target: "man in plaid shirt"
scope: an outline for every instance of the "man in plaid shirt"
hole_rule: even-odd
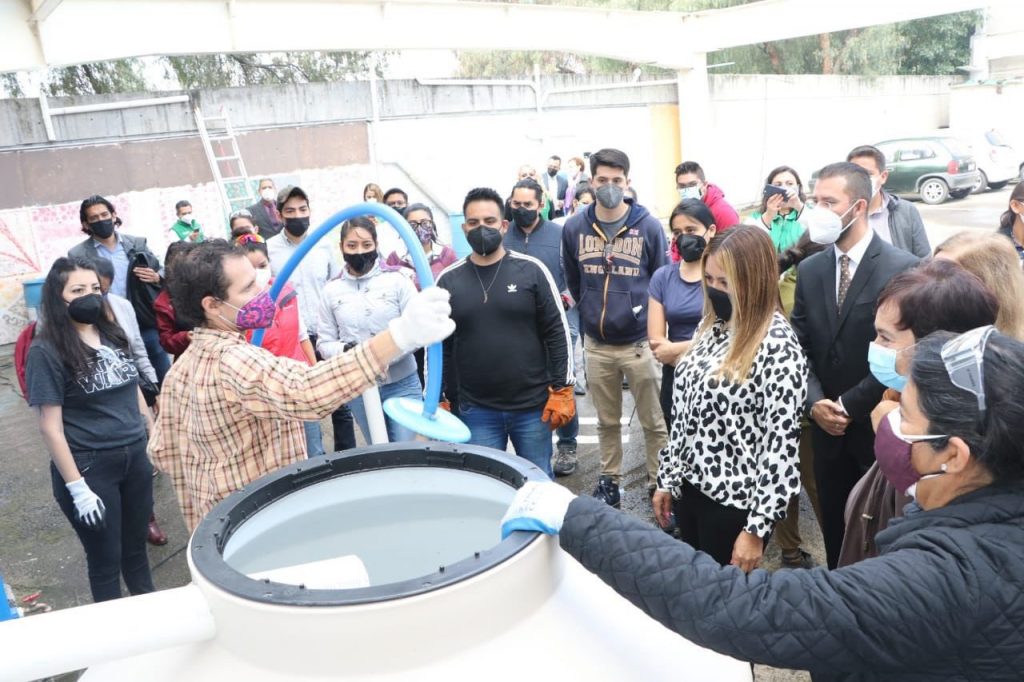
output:
[[[256,282],[255,270],[243,253],[220,239],[201,243],[176,263],[169,286],[172,303],[181,323],[193,328],[191,344],[167,373],[160,398],[160,413],[149,444],[149,454],[156,465],[171,476],[188,528],[193,531],[202,518],[217,502],[254,479],[307,456],[303,421],[322,419],[375,383],[396,356],[445,339],[454,329],[447,291],[433,287],[416,294],[400,317],[390,322],[388,330],[339,356],[313,366],[276,356],[245,341],[244,331],[270,326],[276,305]]]

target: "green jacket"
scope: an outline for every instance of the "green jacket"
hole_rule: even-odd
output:
[[[205,239],[200,224],[194,220],[188,223],[178,220],[170,228],[181,241],[187,240],[193,231],[199,231],[199,237],[194,241],[202,241]]]

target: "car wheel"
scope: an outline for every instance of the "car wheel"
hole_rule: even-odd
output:
[[[919,193],[923,202],[930,205],[936,205],[945,202],[949,196],[949,188],[945,181],[939,178],[927,178],[920,186]]]
[[[989,187],[993,190],[999,190],[1003,188],[1007,185],[1009,181],[1001,181],[999,182],[995,182],[989,183]]]
[[[950,192],[950,197],[957,200],[962,199],[972,193],[972,189],[967,189],[963,190],[955,190]]]
[[[978,179],[970,191],[972,193],[980,193],[985,190],[988,185],[988,180],[987,176],[984,172],[979,170],[978,173]],[[955,192],[952,196],[956,196]]]

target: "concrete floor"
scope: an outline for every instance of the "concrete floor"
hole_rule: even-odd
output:
[[[41,591],[41,600],[57,608],[66,608],[91,602],[82,550],[68,523],[55,506],[50,488],[49,460],[39,435],[34,416],[18,393],[11,360],[12,346],[0,347],[0,421],[3,425],[0,465],[5,474],[0,478],[0,571],[19,596]],[[1007,209],[1009,188],[933,207],[918,203],[933,246],[960,229],[995,229],[1000,214]],[[186,533],[174,496],[165,477],[155,479],[156,514],[171,541],[165,546],[149,548],[155,581],[159,589],[180,586],[190,581],[185,560]],[[644,481],[642,434],[637,418],[623,432],[630,441],[624,445],[623,509],[646,519],[651,519]],[[589,494],[595,484],[599,467],[596,444],[580,444],[580,465],[574,475],[559,480],[577,493]],[[802,497],[800,526],[805,548],[823,564],[824,550],[820,534],[806,498]],[[756,680],[778,682],[810,679],[806,673],[757,667]],[[772,543],[766,557],[766,568],[778,567],[779,551]],[[586,396],[580,402],[580,416],[594,417],[593,407]],[[596,437],[596,427],[592,424],[581,425],[581,436]],[[633,408],[630,394],[624,394],[623,417],[628,417]],[[325,422],[325,441],[330,442],[329,420]]]

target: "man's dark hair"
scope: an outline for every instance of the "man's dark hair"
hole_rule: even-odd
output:
[[[710,229],[714,224],[714,217],[707,205],[701,199],[684,199],[672,210],[669,220],[669,228],[676,216],[683,215],[693,218],[699,221],[706,229]]]
[[[113,282],[115,275],[115,270],[112,261],[102,257],[97,257],[91,261],[93,268],[99,277]]]
[[[591,197],[592,201],[596,201],[596,196],[594,191],[592,187],[587,183],[581,183],[577,188],[575,197],[578,202],[584,195],[588,195]]]
[[[557,160],[560,164],[562,160],[560,156],[556,155],[551,155],[548,160]]]
[[[887,303],[895,306],[899,317],[898,328],[911,331],[918,340],[936,331],[943,330],[961,333],[979,327],[996,323],[999,305],[995,296],[981,280],[954,261],[940,259],[898,274],[892,278],[879,295],[877,302],[878,308]]]
[[[870,202],[872,190],[870,176],[866,170],[855,164],[848,162],[838,162],[826,166],[818,172],[818,181],[825,179],[839,177],[844,178],[846,182],[845,192],[851,200],[851,204],[862,199],[866,202]]]
[[[846,159],[849,163],[858,158],[872,158],[876,166],[877,171],[880,173],[886,169],[886,159],[884,153],[876,147],[869,145],[862,145],[855,148],[848,153]]]
[[[1019,386],[1024,373],[1024,344],[997,331],[991,333],[987,340],[983,361],[984,416],[979,410],[978,399],[974,393],[953,384],[941,355],[942,346],[956,335],[950,332],[941,331],[928,336],[917,344],[910,373],[917,390],[919,407],[929,422],[928,434],[947,436],[927,443],[936,451],[946,447],[949,437],[957,436],[967,443],[972,457],[992,475],[996,485],[1018,484],[1024,477],[1024,460],[1020,446],[1024,439],[1024,403],[1019,398]]]
[[[112,215],[116,214],[115,208],[111,202],[102,196],[97,195],[93,195],[83,200],[80,206],[80,223],[87,224],[86,210],[93,206],[101,204],[105,206]],[[91,234],[88,228],[83,226],[81,231],[87,234]],[[115,225],[119,225],[121,221],[115,217]]]
[[[621,170],[628,178],[630,166],[629,157],[623,152],[613,148],[604,148],[590,155],[591,175],[596,175],[598,166],[603,166]]]
[[[169,280],[172,276],[172,268],[176,260],[196,246],[197,242],[187,241],[175,241],[169,245],[165,253],[164,265],[165,275],[165,279]]]
[[[246,254],[256,252],[260,253],[269,258],[269,254],[267,246],[265,242],[259,242],[252,240],[248,240],[237,246]]]
[[[513,186],[513,194],[516,189],[520,189],[522,188],[532,190],[535,192],[538,203],[543,207],[544,201],[543,194],[543,190],[539,183],[531,178],[526,178],[519,181]]]
[[[504,216],[505,204],[503,200],[497,192],[490,188],[481,187],[470,190],[465,197],[463,205],[463,215],[465,215],[466,209],[470,203],[482,201],[490,201],[496,204],[499,209],[499,215]]]
[[[310,203],[307,195],[301,187],[289,185],[281,189],[277,198],[277,207],[279,212],[283,210],[285,203],[292,198],[298,197],[306,201],[307,205]]]
[[[675,168],[674,178],[684,174],[696,174],[701,182],[706,182],[705,174],[699,163],[692,161],[684,161]]]
[[[395,187],[387,190],[383,195],[382,202],[386,204],[388,197],[394,194],[400,194],[403,198],[406,203],[408,203],[408,197],[407,193],[403,190],[399,188]]]
[[[222,239],[213,239],[199,243],[175,261],[173,277],[168,278],[169,293],[176,316],[182,325],[189,328],[205,326],[206,322],[202,301],[204,297],[211,296],[220,300],[227,299],[229,282],[224,271],[224,261],[231,257],[244,257],[244,252]]]
[[[177,214],[181,209],[185,207],[192,207],[191,203],[187,200],[179,200],[175,205],[175,210]]]

